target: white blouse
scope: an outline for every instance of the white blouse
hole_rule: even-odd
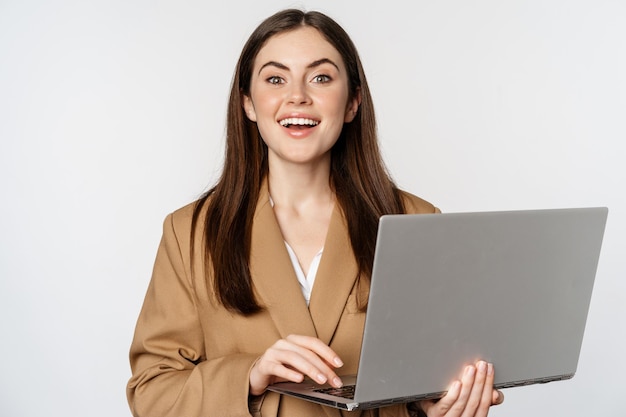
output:
[[[301,290],[308,306],[310,301],[311,294],[316,275],[320,262],[323,251],[323,248],[316,254],[312,261],[308,272],[305,274],[300,264],[294,251],[286,241],[284,241],[298,280],[300,284]],[[274,202],[270,195],[269,200],[271,206],[274,207]]]
[[[285,245],[287,249],[303,294],[308,306],[309,304],[312,290],[316,275],[320,262],[323,251],[323,248],[316,254],[312,261],[307,273],[305,274],[299,262],[295,253],[288,243],[285,240]]]

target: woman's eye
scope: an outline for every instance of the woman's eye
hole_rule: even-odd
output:
[[[272,76],[267,79],[267,81],[271,84],[275,84],[275,85],[283,83],[283,79],[277,76]]]
[[[326,83],[331,81],[331,78],[327,75],[321,74],[323,75],[317,75],[313,78],[313,82],[318,83]]]

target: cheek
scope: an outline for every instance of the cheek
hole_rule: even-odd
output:
[[[332,102],[335,106],[336,108],[341,110],[345,112],[348,102],[348,98],[349,94],[346,90],[340,89],[342,90],[337,90],[333,92],[331,96],[329,98],[329,102]]]
[[[327,95],[324,99],[323,105],[327,112],[327,116],[328,115],[333,117],[335,123],[343,125],[347,110],[348,100],[347,94],[342,92],[338,92],[331,95]]]
[[[281,104],[282,99],[276,92],[272,92],[262,89],[258,89],[252,93],[253,100],[257,113],[268,113],[276,111],[277,107]]]

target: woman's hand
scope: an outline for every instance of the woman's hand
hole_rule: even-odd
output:
[[[428,417],[483,417],[487,416],[489,409],[492,405],[497,405],[502,403],[504,399],[503,395],[500,391],[493,389],[494,373],[493,365],[480,360],[474,365],[470,365],[466,367],[460,380],[453,382],[446,395],[437,401],[421,401],[420,405],[422,409]]]
[[[261,395],[270,384],[281,381],[303,382],[305,375],[320,384],[328,383],[332,386],[338,388],[342,386],[342,382],[333,369],[340,367],[344,364],[337,354],[328,346],[320,340],[313,337],[297,335],[291,335],[283,339],[279,340],[269,348],[265,352],[256,362],[250,372],[250,395]]]

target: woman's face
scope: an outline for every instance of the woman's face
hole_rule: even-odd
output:
[[[260,134],[267,145],[270,166],[277,163],[302,164],[316,163],[330,159],[330,150],[339,137],[344,123],[352,121],[358,109],[359,97],[349,99],[347,72],[340,53],[315,29],[307,26],[276,35],[269,39],[259,52],[254,63],[249,96],[243,96],[244,109],[249,119],[257,123]]]

